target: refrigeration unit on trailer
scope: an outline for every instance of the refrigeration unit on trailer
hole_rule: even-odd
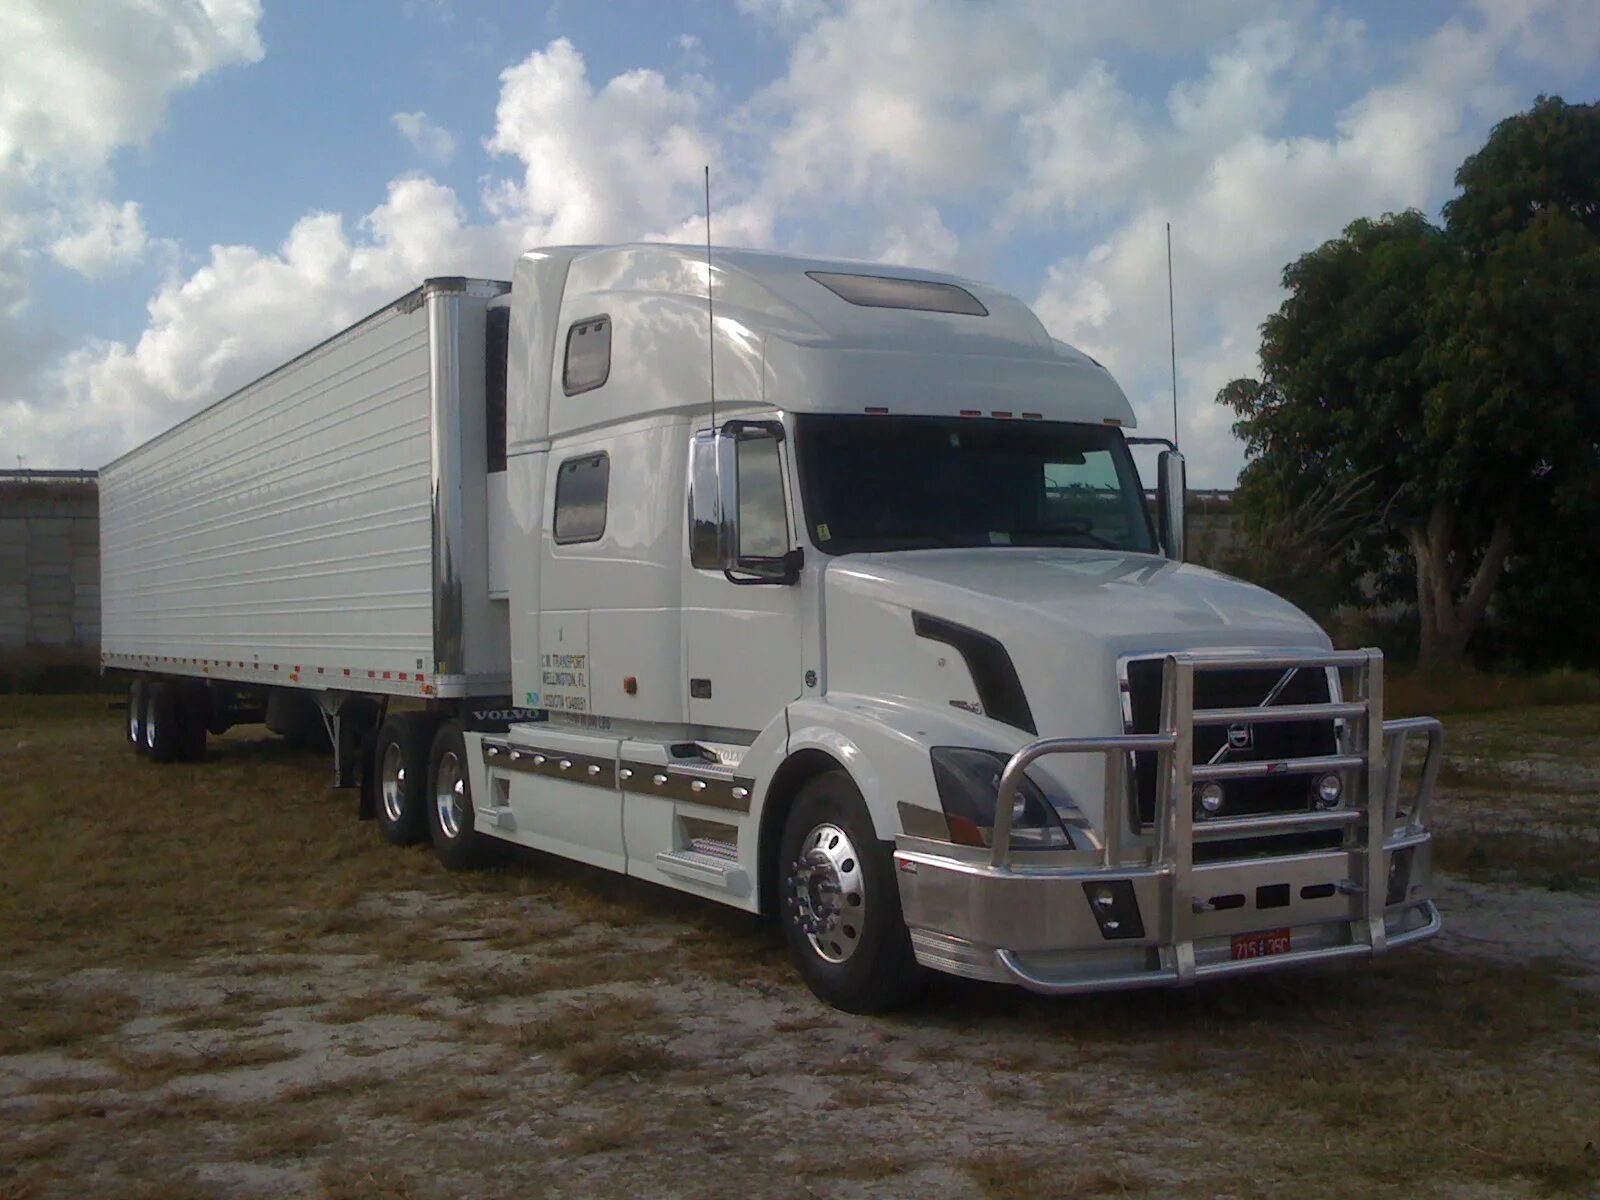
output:
[[[1379,652],[1338,650],[1305,614],[1263,590],[1183,562],[1184,464],[1174,449],[1160,455],[1153,523],[1131,450],[1132,407],[1101,365],[1049,336],[1025,305],[994,288],[940,273],[740,251],[641,245],[543,248],[520,257],[509,284],[437,279],[106,468],[102,478],[106,665],[130,673],[129,740],[158,760],[200,753],[207,730],[279,712],[325,722],[345,784],[361,763],[372,814],[393,842],[430,839],[448,867],[471,867],[498,841],[536,848],[777,918],[811,989],[836,1006],[869,1012],[907,1001],[929,969],[1059,993],[1161,985],[1378,954],[1437,933],[1426,814],[1442,741],[1434,720],[1384,721]],[[1406,744],[1427,741],[1416,775],[1402,780]]]

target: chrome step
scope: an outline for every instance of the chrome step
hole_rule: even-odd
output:
[[[736,842],[707,837],[694,837],[688,849],[692,852],[703,856],[722,859],[737,863],[738,851]]]
[[[663,873],[740,895],[747,894],[749,890],[748,874],[737,863],[719,854],[702,853],[694,849],[659,851],[655,857],[655,866]]]

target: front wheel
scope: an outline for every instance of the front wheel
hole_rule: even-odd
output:
[[[805,784],[787,817],[780,847],[782,922],[789,949],[804,980],[817,996],[836,1008],[853,1013],[878,1013],[900,1007],[913,998],[924,983],[902,915],[889,846],[879,840],[854,782],[842,771],[831,771]]]
[[[482,865],[486,857],[485,838],[475,831],[475,817],[464,737],[459,723],[452,720],[441,725],[434,739],[428,773],[428,822],[431,839],[442,865],[451,870],[470,870]]]

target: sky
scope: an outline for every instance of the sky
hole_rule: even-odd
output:
[[[702,239],[702,166],[711,166],[716,242],[947,269],[1004,287],[1031,304],[1049,330],[1105,363],[1130,395],[1144,433],[1171,433],[1165,225],[1172,224],[1180,434],[1194,486],[1230,486],[1244,460],[1216,390],[1256,366],[1259,323],[1282,302],[1282,268],[1359,217],[1414,207],[1433,215],[1453,193],[1453,172],[1496,123],[1548,92],[1578,103],[1600,99],[1600,26],[1592,0],[1493,0],[1320,4],[1305,0],[627,0],[535,3],[492,0],[5,0],[0,6],[0,467],[97,467],[435,274],[508,278],[517,253],[545,243]]]

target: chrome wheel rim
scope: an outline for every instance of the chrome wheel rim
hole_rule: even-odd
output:
[[[460,760],[454,752],[447,752],[441,756],[435,780],[435,802],[440,829],[446,838],[455,839],[461,832],[466,800],[466,781],[461,770]]]
[[[136,705],[130,702],[129,713],[128,732],[129,740],[136,746],[140,743],[141,739],[139,724],[139,716]]]
[[[157,740],[157,720],[154,705],[146,705],[147,710],[144,717],[144,739],[146,748],[153,750]]]
[[[404,790],[406,774],[402,750],[398,743],[391,742],[385,748],[380,770],[380,792],[385,815],[391,823],[398,823],[404,815]]]
[[[864,878],[859,855],[847,833],[835,824],[823,823],[813,828],[800,843],[800,857],[791,864],[789,882],[791,918],[803,933],[818,956],[833,964],[848,960],[858,948],[866,919]]]

